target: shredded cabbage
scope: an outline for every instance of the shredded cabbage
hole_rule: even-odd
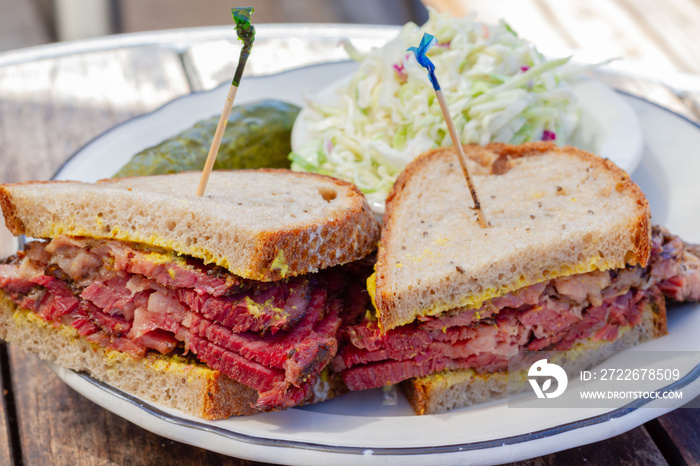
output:
[[[414,157],[432,148],[452,145],[445,121],[426,72],[407,49],[418,44],[426,31],[440,41],[428,52],[462,143],[486,144],[490,142],[520,143],[528,141],[547,140],[565,144],[579,123],[579,107],[567,81],[575,75],[566,66],[568,58],[548,60],[529,42],[520,38],[504,21],[492,26],[478,22],[473,15],[457,18],[431,10],[429,20],[421,27],[408,22],[393,41],[362,55],[346,42],[347,53],[360,64],[357,72],[330,97],[310,99],[305,122],[311,138],[290,154],[293,169],[327,174],[353,182],[364,192],[375,209],[380,210],[398,174]]]

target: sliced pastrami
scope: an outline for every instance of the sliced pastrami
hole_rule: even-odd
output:
[[[388,361],[358,366],[342,372],[342,377],[344,382],[350,390],[361,390],[381,387],[388,384],[394,384],[415,377],[422,377],[445,370],[463,369],[500,370],[507,368],[507,358],[485,353],[480,355],[475,355],[462,359],[453,359],[445,357],[439,357],[419,356],[405,361]]]
[[[322,313],[325,308],[325,291],[318,289],[313,293],[308,311],[300,323],[290,331],[283,334],[261,336],[252,332],[238,333],[223,325],[211,321],[195,313],[191,314],[185,323],[190,328],[186,341],[187,347],[196,352],[201,340],[207,340],[227,350],[232,351],[245,358],[270,368],[285,369],[285,381],[294,385],[300,385],[309,374],[325,366],[338,350],[335,335],[340,325],[340,319],[335,312],[324,317]],[[236,374],[226,374],[234,378]]]
[[[0,284],[12,299],[50,321],[71,325],[90,342],[105,348],[121,351],[140,359],[151,349],[167,354],[177,349],[192,352],[200,360],[236,380],[259,391],[257,407],[261,409],[277,409],[296,405],[308,398],[319,373],[337,353],[338,343],[336,336],[342,323],[341,312],[347,307],[354,318],[365,314],[369,301],[362,284],[367,275],[362,267],[346,270],[340,267],[316,274],[268,283],[240,279],[220,269],[157,250],[149,250],[127,243],[79,238],[59,238],[46,243],[31,243],[25,255],[0,265]]]
[[[292,386],[285,382],[285,374],[283,370],[266,367],[254,361],[249,360],[235,352],[219,346],[208,340],[195,338],[192,343],[198,358],[203,361],[209,366],[258,391],[259,396],[255,406],[262,410],[277,409],[295,406],[304,401],[308,397],[316,377],[312,377],[299,387]]]
[[[124,265],[124,270],[130,273],[141,275],[156,281],[160,285],[175,289],[185,288],[192,289],[199,293],[205,293],[215,296],[221,296],[236,291],[242,287],[242,280],[233,275],[214,268],[207,268],[193,260],[164,261],[159,258],[153,258],[150,254],[132,250],[129,259]]]
[[[289,282],[284,282],[272,285],[265,284],[250,293],[243,293],[225,297],[217,297],[205,294],[200,294],[188,289],[181,289],[177,291],[179,299],[189,307],[208,319],[230,328],[233,332],[264,332],[268,331],[273,334],[281,330],[287,330],[292,327],[305,315],[308,304],[309,284],[308,279],[296,279]]]
[[[700,300],[700,261],[697,248],[687,245],[661,228],[655,227],[653,231],[651,256],[647,268],[631,267],[619,270],[589,272],[543,282],[486,302],[480,309],[456,309],[439,316],[423,317],[414,322],[383,333],[378,324],[368,316],[341,330],[342,344],[339,353],[332,362],[333,370],[340,371],[351,390],[379,386],[453,367],[466,367],[465,362],[473,356],[489,355],[500,358],[518,350],[569,350],[576,342],[589,338],[612,341],[618,338],[620,329],[640,325],[644,308],[650,303],[661,312],[665,310],[663,294],[675,300]],[[484,370],[482,365],[474,368]]]
[[[33,283],[40,286],[47,291],[38,305],[37,313],[45,319],[50,321],[56,320],[62,316],[69,313],[78,306],[80,300],[74,296],[72,292],[66,283],[53,277],[43,275],[39,275],[29,280]]]
[[[134,313],[137,308],[147,308],[149,296],[153,290],[147,287],[139,291],[135,291],[129,286],[133,278],[129,274],[122,273],[112,275],[102,276],[88,286],[80,293],[80,297],[85,300],[90,301],[105,312],[110,313],[120,312],[126,319],[131,320],[134,318]]]

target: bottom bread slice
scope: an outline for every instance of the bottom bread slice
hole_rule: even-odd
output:
[[[444,371],[424,377],[411,379],[401,383],[401,387],[416,414],[439,414],[455,409],[507,397],[514,387],[522,386],[523,390],[528,387],[526,370],[510,376],[517,377],[521,384],[509,383],[508,371],[480,374],[473,369]],[[593,367],[620,351],[667,334],[666,306],[664,297],[660,296],[645,304],[642,316],[642,322],[637,326],[620,328],[619,337],[613,341],[587,339],[576,344],[569,350],[560,354],[559,358],[549,361],[561,366],[571,378],[582,371]]]
[[[187,414],[207,419],[221,419],[233,416],[255,414],[261,412],[253,407],[258,397],[258,392],[205,365],[180,356],[173,356],[150,352],[143,359],[136,359],[128,354],[103,348],[85,339],[72,327],[47,322],[35,313],[21,308],[0,291],[0,338],[24,351],[37,354],[41,358],[78,372],[86,372],[94,378],[123,391],[148,401],[179,410]],[[345,391],[339,382],[323,373],[313,390],[312,398],[306,403],[318,402],[336,396]]]
[[[154,352],[139,360],[125,353],[102,348],[84,338],[73,327],[49,323],[33,312],[22,309],[4,295],[0,293],[0,338],[28,352],[37,354],[41,359],[52,361],[71,370],[89,373],[92,377],[133,395],[172,408],[176,408],[188,414],[208,419],[217,419],[259,412],[252,407],[257,398],[257,391],[235,381],[215,370],[180,357],[164,356]]]

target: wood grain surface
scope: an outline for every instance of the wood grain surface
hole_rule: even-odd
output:
[[[232,458],[170,440],[148,432],[91,402],[71,389],[53,374],[44,363],[34,356],[26,354],[18,350],[11,350],[10,363],[14,369],[15,402],[20,421],[18,427],[23,463],[27,465],[72,465],[89,466],[123,464],[136,465],[193,465],[198,464],[217,465],[252,465],[257,463]]]
[[[2,94],[0,101],[0,151],[4,157],[12,157],[13,163],[6,165],[0,173],[1,182],[13,182],[31,179],[48,179],[68,156],[96,136],[113,126],[134,116],[148,112],[181,95],[189,93],[190,89],[178,55],[172,50],[155,46],[136,49],[129,48],[62,57],[25,63],[0,68],[0,87]]]
[[[700,2],[692,0],[590,0],[584,1],[530,0],[422,0],[439,11],[451,11],[459,15],[473,13],[484,22],[494,22],[504,19],[523,37],[531,40],[542,49],[548,51],[577,50],[597,61],[613,58],[636,62],[652,71],[659,68],[696,74],[700,74],[700,51],[696,45],[700,39]]]

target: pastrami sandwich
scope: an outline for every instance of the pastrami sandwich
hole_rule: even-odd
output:
[[[495,144],[484,147],[466,146],[469,166],[489,228],[481,228],[453,149],[439,149],[420,156],[407,167],[396,182],[387,203],[375,272],[367,284],[377,310],[342,329],[342,347],[332,364],[351,391],[401,383],[414,410],[420,414],[436,413],[508,395],[507,370],[509,358],[523,351],[555,350],[565,352],[577,367],[593,365],[617,351],[666,333],[665,298],[679,301],[700,299],[700,261],[696,252],[662,228],[651,226],[647,199],[626,173],[609,161],[571,147],[561,148],[549,143],[532,143],[519,146]]]
[[[91,183],[69,182],[35,182],[0,185],[0,199],[7,226],[15,234],[37,238],[0,265],[0,338],[71,369],[83,372],[132,394],[209,419],[281,409],[334,396],[342,388],[326,376],[326,367],[338,349],[336,337],[343,312],[363,313],[367,305],[363,259],[376,248],[380,230],[362,194],[351,184],[323,176],[280,170],[245,170],[212,172],[205,197],[195,197],[200,173],[124,178]]]

